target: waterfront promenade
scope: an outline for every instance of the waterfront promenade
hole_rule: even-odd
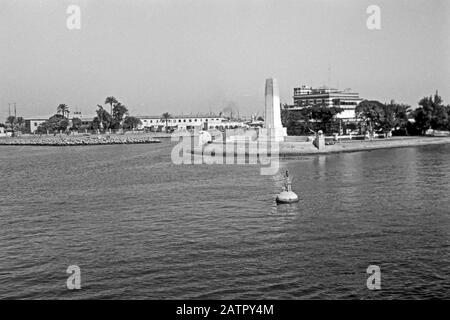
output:
[[[368,151],[382,149],[409,147],[443,144],[450,144],[450,137],[428,137],[422,136],[420,137],[396,137],[387,139],[367,140],[342,141],[333,145],[326,145],[325,150],[319,150],[310,142],[285,142],[280,145],[280,156],[294,156],[318,154],[323,154],[347,152]]]
[[[450,137],[437,137],[415,136],[413,137],[395,137],[387,139],[365,140],[354,140],[338,142],[332,145],[326,145],[324,149],[318,150],[311,141],[291,141],[279,142],[277,152],[280,157],[292,157],[308,155],[316,155],[351,152],[366,151],[385,149],[410,147],[431,145],[450,144]],[[250,154],[246,145],[237,143],[235,151],[236,155]],[[196,147],[191,153],[200,154],[206,151]],[[219,153],[221,149],[219,148],[215,148],[215,154]],[[263,145],[264,152],[270,153],[270,151],[265,149],[266,145]],[[258,149],[254,148],[255,153]],[[221,144],[221,142],[217,142],[217,144]]]
[[[413,137],[395,137],[387,139],[342,141],[332,145],[326,145],[325,149],[319,150],[309,141],[289,141],[281,142],[279,146],[279,155],[283,157],[348,152],[366,151],[382,149],[421,146],[425,145],[450,144],[450,137],[438,137],[417,136]],[[55,135],[28,135],[17,137],[0,137],[0,146],[13,145],[28,146],[72,146],[95,145],[130,144],[136,144],[159,143],[160,139],[169,138],[178,133],[151,132],[147,133],[141,133],[86,135],[82,134],[72,135],[59,134]],[[240,150],[241,146],[238,145],[236,151],[238,154],[246,153],[246,150]],[[194,153],[199,153],[199,150],[195,150]],[[183,135],[183,133],[178,134]]]

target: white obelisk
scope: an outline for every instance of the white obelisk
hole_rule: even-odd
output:
[[[286,128],[282,126],[281,119],[280,102],[278,81],[274,78],[266,79],[265,94],[265,121],[264,128],[260,132],[260,138],[265,138],[267,135],[267,139],[273,141],[284,141],[284,139],[287,135]]]

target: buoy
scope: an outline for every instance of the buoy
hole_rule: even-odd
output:
[[[285,180],[285,189],[281,193],[277,195],[276,200],[277,204],[285,204],[294,203],[299,201],[299,199],[296,193],[294,193],[291,189],[291,185],[292,181],[289,177],[289,173],[287,169],[286,171]]]
[[[276,200],[276,202],[280,204],[285,203],[294,203],[299,201],[299,199],[297,195],[294,192],[290,191],[282,191],[281,193],[277,195]]]

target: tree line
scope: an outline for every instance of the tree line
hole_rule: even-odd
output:
[[[418,103],[418,107],[413,110],[410,105],[395,102],[393,99],[388,103],[382,103],[376,100],[364,100],[356,107],[355,112],[357,121],[348,123],[343,122],[336,116],[344,111],[341,107],[327,107],[323,105],[314,105],[303,108],[300,110],[289,110],[286,105],[282,110],[282,121],[284,126],[286,126],[289,135],[303,135],[312,133],[321,130],[328,135],[341,132],[346,129],[355,130],[362,134],[368,133],[370,134],[381,133],[386,136],[393,135],[424,135],[428,129],[439,130],[450,130],[450,105],[445,106],[442,99],[437,92],[435,94],[421,99]]]
[[[91,122],[84,124],[81,118],[73,117],[70,124],[69,117],[70,111],[68,106],[65,104],[60,104],[57,108],[56,114],[51,117],[37,128],[37,133],[48,133],[85,130],[94,130],[102,131],[123,129],[128,130],[137,128],[141,123],[140,119],[129,115],[128,108],[116,99],[116,98],[112,96],[106,98],[104,104],[110,106],[110,112],[107,111],[105,107],[99,104],[97,106],[96,115]]]
[[[13,132],[24,132],[26,131],[25,120],[23,117],[10,115],[6,120],[4,124],[0,122],[0,127],[2,127]]]

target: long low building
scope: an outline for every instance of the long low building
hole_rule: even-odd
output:
[[[196,129],[200,130],[217,129],[227,129],[245,126],[244,122],[232,121],[228,120],[222,116],[212,115],[174,115],[167,119],[167,120],[160,116],[136,116],[141,120],[142,124],[137,129],[147,129],[153,131],[160,131],[165,130],[166,126],[171,129],[176,130],[189,130]]]
[[[210,115],[191,115],[171,116],[167,121],[167,127],[174,130],[190,130],[195,129],[199,130],[220,129],[230,129],[248,126],[242,121],[229,120],[221,116],[208,114]],[[166,127],[166,120],[161,116],[137,116],[137,118],[141,120],[141,124],[137,129],[139,130],[164,131]],[[25,120],[25,124],[29,133],[35,133],[41,124],[48,120],[49,117],[33,118],[29,118]],[[81,120],[81,126],[88,126],[92,124],[94,117],[80,117],[72,117],[69,121],[69,126],[72,126],[72,122],[73,118],[77,118]]]

